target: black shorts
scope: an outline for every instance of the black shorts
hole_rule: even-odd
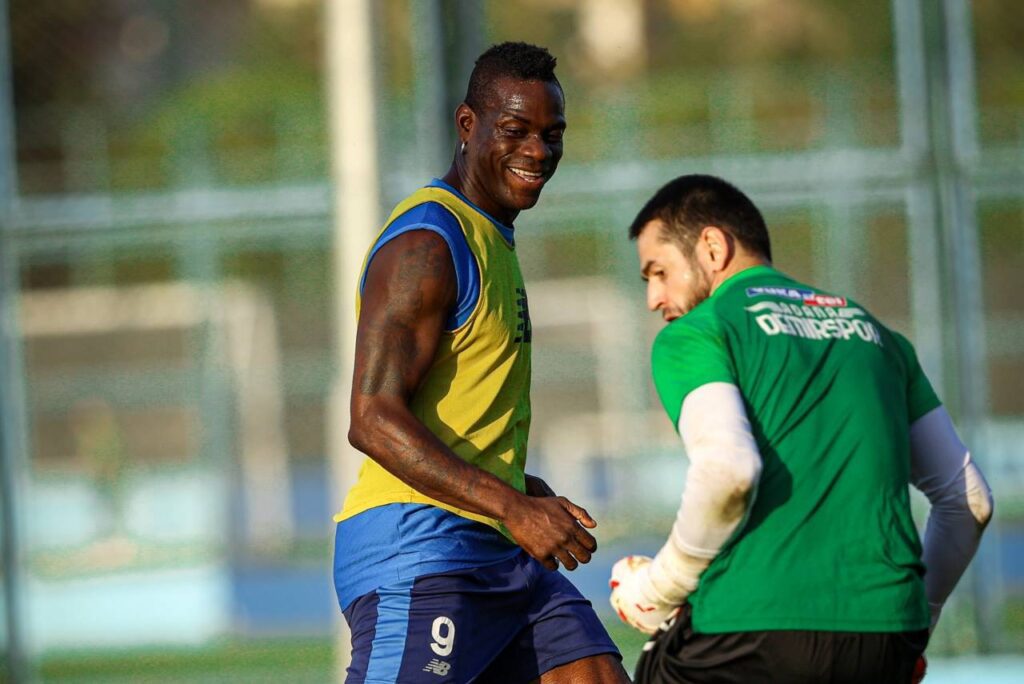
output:
[[[693,631],[690,605],[685,603],[678,617],[666,630],[657,632],[646,644],[638,662],[634,679],[637,684],[730,684],[754,684],[762,682],[777,684],[806,684],[819,683],[842,684],[910,684],[915,663],[927,646],[928,630],[894,633],[864,633],[788,630],[746,632],[719,634],[698,634]]]

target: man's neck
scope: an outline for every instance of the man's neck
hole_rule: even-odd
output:
[[[476,186],[468,176],[467,172],[454,160],[449,169],[441,179],[443,181],[458,191],[474,205],[504,225],[511,227],[519,212],[508,212],[492,206],[493,204],[483,192],[478,190]]]
[[[715,273],[712,278],[711,289],[712,294],[726,281],[735,275],[743,271],[762,265],[769,266],[771,265],[770,261],[759,256],[743,254],[737,254],[730,262],[728,266],[721,271]]]
[[[463,187],[463,180],[455,162],[453,161],[447,172],[441,177],[441,180],[465,195],[467,195]]]

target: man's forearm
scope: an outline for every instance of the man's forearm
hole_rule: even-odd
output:
[[[680,508],[668,540],[653,560],[649,572],[651,600],[677,605],[695,589],[699,576],[726,543],[741,526],[752,503],[761,468],[761,460],[738,388],[728,383],[711,383],[692,391],[682,404],[679,428],[690,462]]]
[[[911,427],[911,483],[925,494],[932,506],[929,516],[924,540],[923,559],[928,571],[925,577],[926,592],[932,613],[932,628],[937,620],[942,607],[975,554],[983,531],[992,516],[993,504],[989,487],[958,435],[946,410],[940,406],[917,420]]]
[[[625,622],[647,634],[654,633],[661,622],[669,617],[698,586],[700,576],[733,535],[742,527],[753,500],[761,469],[761,460],[738,388],[734,384],[717,382],[699,387],[687,396],[681,408],[679,428],[690,462],[679,511],[668,539],[654,559],[630,555],[613,567],[611,604]]]
[[[459,458],[412,414],[406,407],[395,402],[374,402],[372,406],[354,412],[349,438],[352,445],[369,456],[394,475],[426,496],[466,511],[503,521],[520,493],[494,475]]]
[[[356,401],[354,405],[350,442],[394,475],[421,493],[461,510],[495,519],[502,523],[510,538],[527,553],[551,571],[560,565],[569,571],[589,561],[597,545],[587,530],[597,524],[584,509],[562,496],[530,497],[507,484],[494,475],[459,458],[434,435],[399,401]]]

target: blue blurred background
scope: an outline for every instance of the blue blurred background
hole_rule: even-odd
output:
[[[627,226],[642,202],[663,182],[686,171],[721,174],[748,192],[767,214],[778,268],[851,295],[910,338],[995,490],[996,513],[976,562],[950,602],[930,648],[933,681],[1024,681],[1024,338],[1024,12],[1011,0],[112,0],[0,0],[0,481],[3,563],[0,681],[105,682],[335,681],[345,653],[330,573],[333,514],[353,465],[338,439],[351,321],[342,300],[356,277],[344,267],[397,200],[446,169],[454,146],[450,119],[476,55],[495,41],[524,40],[547,46],[558,58],[569,123],[562,165],[537,206],[516,225],[534,326],[534,415],[529,468],[596,515],[602,553],[573,576],[605,617],[631,663],[642,641],[610,617],[605,589],[610,566],[623,552],[655,552],[671,525],[685,473],[681,448],[649,385],[648,349],[660,320],[646,312]],[[372,120],[355,131],[333,103],[358,92]],[[368,34],[368,69],[328,58]],[[349,207],[369,200],[369,218],[351,226]],[[338,170],[341,157],[361,171],[359,183]]]

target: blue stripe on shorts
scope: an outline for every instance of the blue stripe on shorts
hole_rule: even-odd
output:
[[[409,618],[413,580],[411,579],[389,587],[380,589],[376,593],[378,598],[376,627],[366,674],[366,682],[393,682],[397,681],[405,649]]]

